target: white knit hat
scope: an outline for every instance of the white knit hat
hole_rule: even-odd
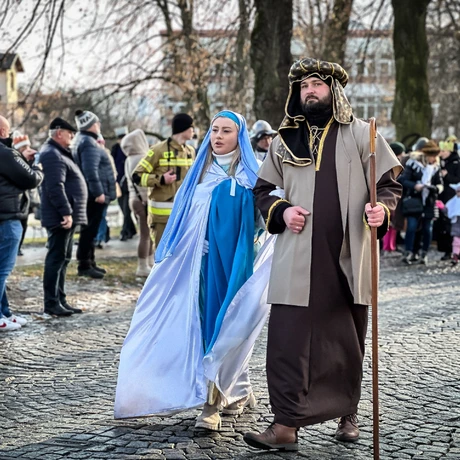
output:
[[[77,127],[80,131],[89,129],[91,126],[97,122],[99,122],[99,118],[93,113],[89,111],[76,110],[75,115],[75,120]]]
[[[28,136],[26,135],[22,135],[19,131],[15,131],[13,134],[13,148],[17,150],[18,150],[23,147],[30,146],[31,146],[31,143]]]

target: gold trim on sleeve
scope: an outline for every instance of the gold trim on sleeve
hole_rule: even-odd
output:
[[[268,214],[266,221],[266,229],[268,230],[269,225],[271,220],[274,208],[282,202],[285,202],[291,204],[290,202],[284,199],[281,199],[277,200],[271,205],[269,209]]]
[[[387,216],[388,223],[387,230],[387,232],[390,226],[390,218],[391,214],[389,209],[385,204],[381,202],[377,202],[377,204],[383,207],[386,212]]]
[[[370,227],[366,219],[366,212],[364,212],[363,215],[363,222],[365,226],[366,229],[369,230],[370,230]]]
[[[387,222],[388,220],[387,227],[387,232],[390,226],[390,216],[391,214],[389,209],[385,204],[381,202],[377,202],[376,204],[381,206],[385,211],[387,215]],[[366,229],[370,231],[370,227],[366,219],[366,212],[364,212],[363,215],[363,221]]]

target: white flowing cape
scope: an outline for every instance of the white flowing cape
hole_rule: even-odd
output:
[[[203,182],[197,186],[187,219],[186,229],[172,256],[155,265],[146,282],[139,298],[128,333],[121,351],[114,411],[115,418],[125,418],[152,415],[165,415],[200,406],[206,401],[208,380],[214,382],[223,396],[224,405],[229,404],[249,394],[251,390],[248,372],[248,365],[255,342],[262,329],[269,312],[269,307],[265,301],[273,250],[273,240],[268,241],[260,251],[251,277],[240,289],[227,309],[219,335],[212,349],[204,356],[199,306],[200,270],[212,190],[224,180],[233,180],[218,165],[212,165]],[[243,169],[239,166],[235,181],[248,189],[249,184]]]

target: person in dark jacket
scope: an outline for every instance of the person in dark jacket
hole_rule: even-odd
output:
[[[460,183],[460,158],[456,150],[453,142],[446,141],[439,144],[440,150],[440,159],[441,173],[444,184],[444,191],[439,195],[439,199],[445,204],[456,195],[455,190],[449,185]],[[452,252],[452,237],[450,231],[450,221],[445,214],[440,213],[440,218],[435,222],[436,232],[436,239],[439,251],[445,253],[440,260],[450,260]]]
[[[76,225],[87,225],[86,207],[88,196],[85,180],[79,168],[75,163],[69,147],[77,129],[61,118],[56,118],[51,123],[49,129],[49,137],[40,150],[40,162],[43,168],[44,178],[41,188],[41,223],[48,231],[48,250],[45,260],[43,280],[44,296],[44,313],[60,316],[68,316],[74,313],[81,313],[82,310],[69,305],[66,299],[65,286],[66,270],[72,256],[73,241]]]
[[[124,126],[115,129],[115,133],[117,137],[117,142],[112,147],[111,152],[117,172],[117,182],[119,185],[121,192],[121,196],[118,197],[118,203],[123,214],[123,224],[120,235],[120,241],[127,241],[133,237],[137,232],[131,216],[131,210],[129,206],[129,197],[128,180],[125,174],[125,168],[126,156],[121,148],[121,141],[126,134],[128,134],[128,126]]]
[[[415,152],[407,162],[405,168],[404,172],[398,180],[403,186],[403,200],[402,209],[407,219],[407,224],[405,240],[405,253],[403,257],[403,262],[410,265],[413,260],[413,256],[415,237],[418,226],[420,225],[422,230],[422,249],[419,261],[423,264],[427,264],[427,255],[432,239],[433,220],[435,215],[435,202],[438,196],[443,190],[443,185],[438,158],[440,150],[437,144],[431,139],[421,148],[421,152]],[[420,202],[420,211],[415,211],[409,212],[405,207],[404,199],[410,197]]]
[[[10,123],[0,115],[0,238],[0,331],[16,330],[26,323],[25,319],[12,314],[9,308],[6,290],[6,280],[13,269],[16,261],[19,244],[22,233],[22,227],[20,222],[28,213],[29,204],[26,190],[34,189],[41,183],[43,176],[38,166],[34,166],[33,162],[36,151],[29,148],[22,153],[12,148],[12,139],[10,135]]]
[[[116,198],[115,178],[113,172],[112,166],[107,153],[98,145],[97,140],[100,133],[100,123],[98,118],[93,112],[77,110],[75,120],[79,131],[72,146],[72,153],[76,162],[80,167],[88,187],[87,216],[89,224],[81,229],[77,253],[78,267],[78,275],[99,279],[103,278],[106,271],[102,268],[97,266],[95,260],[95,248],[94,241],[96,237],[105,207]]]

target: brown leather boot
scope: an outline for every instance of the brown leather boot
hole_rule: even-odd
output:
[[[335,436],[336,439],[343,442],[354,442],[358,440],[359,436],[358,418],[356,414],[349,414],[351,415],[344,416],[340,418]]]
[[[243,438],[246,443],[253,447],[266,450],[275,449],[283,451],[298,451],[298,437],[297,433],[298,429],[293,427],[288,427],[277,423],[273,423],[261,434],[250,432],[245,434]]]

